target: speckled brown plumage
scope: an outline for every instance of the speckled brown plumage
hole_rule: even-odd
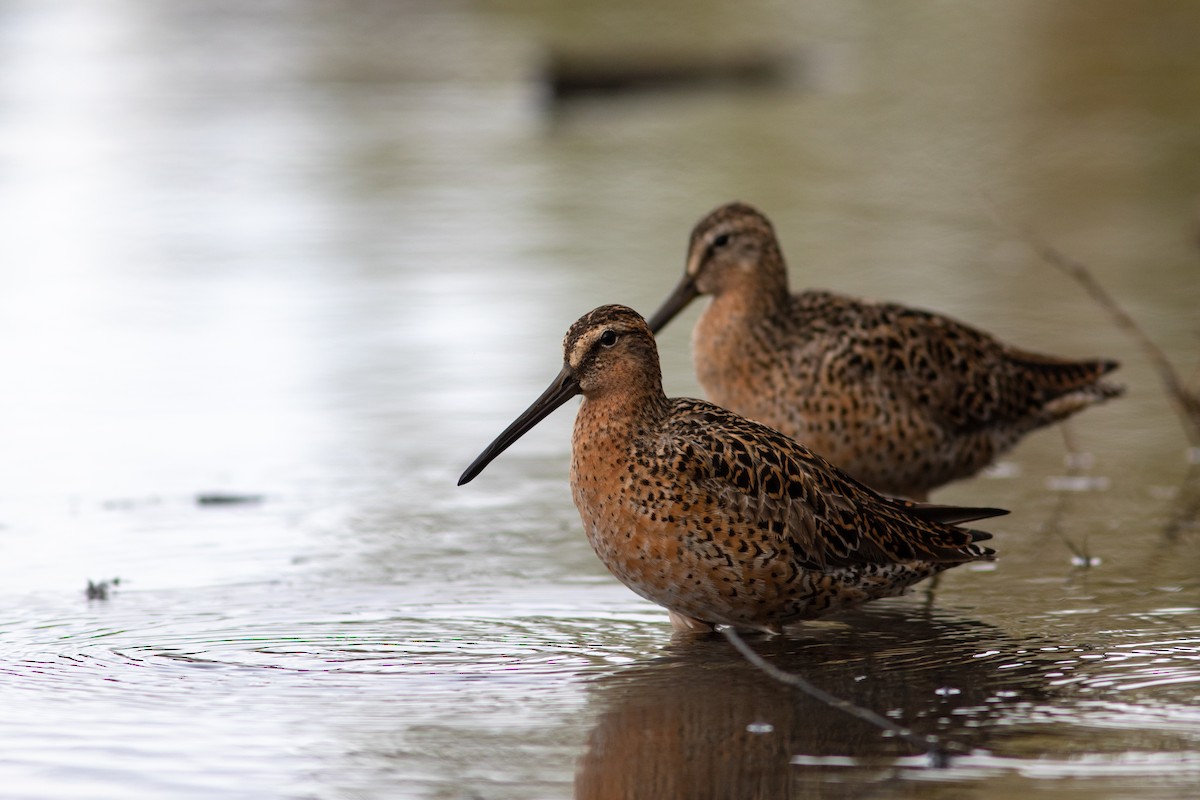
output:
[[[883,497],[845,474],[808,449],[772,429],[700,400],[665,397],[654,336],[639,314],[623,306],[603,306],[573,324],[564,341],[565,365],[548,390],[465,471],[459,483],[470,480],[504,449],[574,393],[584,394],[572,436],[571,487],[589,542],[610,571],[638,594],[669,609],[676,628],[702,628],[723,623],[767,630],[905,591],[909,586],[933,574],[965,562],[991,558],[993,551],[977,543],[991,535],[959,526],[1004,511],[923,505]]]
[[[701,220],[692,232],[685,277],[649,323],[656,332],[697,294],[713,295],[693,332],[693,353],[697,377],[712,402],[776,428],[803,443],[880,492],[921,499],[933,488],[977,473],[1026,434],[1121,393],[1122,388],[1099,379],[1118,365],[1110,360],[1066,360],[1018,350],[977,329],[944,316],[891,303],[873,302],[819,290],[789,294],[786,265],[771,223],[760,211],[739,202],[720,207]]]

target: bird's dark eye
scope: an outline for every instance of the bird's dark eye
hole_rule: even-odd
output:
[[[600,344],[605,347],[611,347],[615,345],[619,338],[617,333],[610,329],[606,329],[601,335],[599,339]]]
[[[728,244],[730,240],[730,234],[726,233],[722,233],[714,238],[712,242],[712,248],[721,248]]]

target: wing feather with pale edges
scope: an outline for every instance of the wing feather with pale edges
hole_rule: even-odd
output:
[[[974,543],[991,537],[990,533],[959,527],[959,523],[1005,514],[1003,510],[918,504],[882,496],[845,474],[813,452],[775,430],[698,399],[678,398],[672,400],[671,444],[680,474],[688,475],[697,488],[738,512],[744,522],[772,535],[778,548],[791,553],[803,567],[816,569],[872,563],[883,565],[912,560],[951,563],[990,558],[992,550]]]

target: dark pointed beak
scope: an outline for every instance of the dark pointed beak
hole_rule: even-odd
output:
[[[672,292],[648,321],[649,328],[655,334],[694,299],[698,296],[699,292],[692,277],[686,273]]]
[[[547,416],[567,401],[581,392],[580,385],[565,365],[562,370],[551,383],[549,387],[480,454],[463,473],[457,482],[459,486],[471,481],[494,459]]]

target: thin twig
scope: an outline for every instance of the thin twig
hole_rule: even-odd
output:
[[[1197,530],[1197,522],[1200,518],[1200,463],[1195,463],[1190,466],[1183,482],[1179,488],[1179,493],[1164,531],[1165,538],[1172,542],[1177,540],[1183,532],[1190,530]]]
[[[1075,560],[1076,565],[1089,568],[1093,562],[1086,548],[1086,537],[1084,547],[1080,548],[1062,531],[1060,520],[1062,509],[1065,504],[1065,494],[1058,505],[1052,519],[1048,521],[1047,526],[1050,532],[1054,533],[1071,553]]]
[[[1200,361],[1198,361],[1189,381],[1188,390],[1192,395],[1200,397]]]
[[[1035,249],[1043,259],[1058,267],[1082,284],[1091,296],[1104,307],[1122,329],[1133,337],[1157,371],[1177,411],[1188,426],[1190,440],[1194,443],[1200,443],[1200,399],[1192,395],[1185,386],[1178,373],[1162,350],[1100,284],[1084,264],[1068,257],[1047,243],[1033,238]]]
[[[1056,535],[1073,555],[1076,565],[1087,568],[1094,564],[1088,551],[1086,534],[1081,548],[1062,530],[1062,522],[1068,502],[1068,492],[1062,492],[1051,516],[1046,523],[1046,527]],[[1084,470],[1078,457],[1080,452],[1075,444],[1070,420],[1065,420],[1058,425],[1063,437],[1065,447],[1068,453],[1066,464],[1068,477],[1076,478],[1081,476]]]
[[[720,629],[729,642],[754,666],[776,681],[796,688],[817,700],[877,727],[907,742],[927,755],[931,766],[939,768],[948,766],[949,754],[939,746],[939,739],[934,735],[923,736],[897,724],[875,712],[839,698],[820,688],[799,675],[782,670],[765,660],[744,641],[733,627],[725,626]]]
[[[1109,314],[1119,327],[1133,338],[1157,372],[1167,391],[1168,397],[1184,425],[1185,431],[1192,446],[1200,446],[1200,394],[1188,390],[1174,366],[1158,346],[1097,280],[1085,264],[1066,255],[1048,243],[1030,226],[1015,225],[1005,220],[994,203],[989,200],[992,212],[1002,226],[1016,229],[1043,260],[1075,279]]]

